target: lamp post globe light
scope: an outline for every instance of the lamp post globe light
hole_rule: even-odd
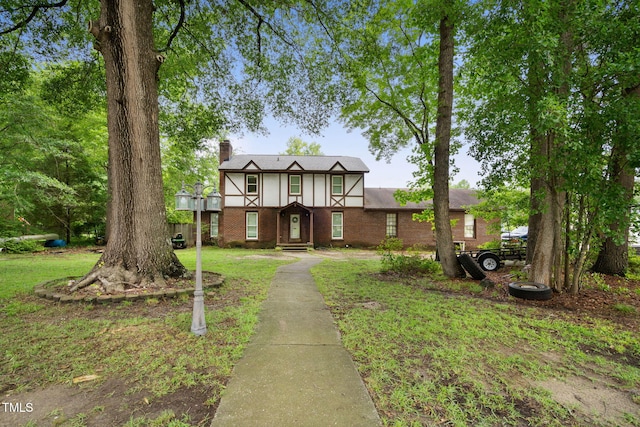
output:
[[[175,206],[176,210],[185,211],[196,211],[196,284],[194,292],[194,301],[191,331],[196,335],[202,336],[207,332],[204,307],[204,295],[202,283],[202,270],[201,249],[202,245],[201,230],[201,211],[205,209],[212,212],[219,212],[221,209],[221,196],[213,185],[213,191],[206,198],[206,206],[203,206],[203,195],[204,185],[200,182],[196,182],[192,187],[194,191],[193,193],[186,191],[184,182],[182,188],[175,196]]]

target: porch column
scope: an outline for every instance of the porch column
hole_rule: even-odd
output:
[[[280,229],[280,223],[281,211],[277,210],[276,233],[277,236],[276,241],[276,246],[279,246],[281,242]]]
[[[314,214],[312,209],[310,212],[310,243],[313,248],[314,245]]]

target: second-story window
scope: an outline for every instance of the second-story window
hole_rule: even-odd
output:
[[[334,175],[331,177],[332,181],[332,187],[331,194],[334,195],[341,195],[344,193],[343,182],[343,176],[339,175]]]
[[[299,175],[290,175],[289,178],[289,193],[292,195],[300,195],[301,193],[301,176]]]
[[[246,178],[246,193],[249,194],[257,194],[258,192],[258,176],[256,175],[247,175]]]

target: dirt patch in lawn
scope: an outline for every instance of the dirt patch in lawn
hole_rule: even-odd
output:
[[[121,426],[134,419],[144,417],[148,420],[154,420],[161,417],[168,421],[173,418],[181,419],[185,414],[189,416],[191,425],[207,425],[211,420],[214,409],[204,404],[211,392],[204,387],[183,388],[163,398],[154,399],[142,392],[131,394],[128,391],[130,387],[124,380],[112,379],[95,384],[55,385],[46,388],[13,395],[3,395],[2,400],[4,408],[0,408],[0,427],[14,427],[28,424],[42,426],[84,425],[91,426]],[[167,410],[173,411],[173,416]]]
[[[573,376],[565,379],[552,379],[536,382],[532,384],[550,391],[554,400],[569,409],[578,411],[593,425],[605,425],[612,422],[618,425],[625,425],[625,417],[627,413],[636,417],[640,416],[640,405],[634,402],[640,395],[637,391],[622,391],[613,387],[607,379],[602,377],[588,378]]]

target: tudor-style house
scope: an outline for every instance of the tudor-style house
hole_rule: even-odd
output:
[[[203,239],[216,239],[221,246],[264,247],[282,246],[339,247],[350,246],[375,247],[387,236],[400,238],[407,247],[415,244],[435,247],[435,238],[431,224],[414,221],[412,215],[425,209],[430,202],[400,206],[393,196],[394,188],[365,188],[365,176],[369,169],[359,158],[339,156],[234,155],[229,140],[220,143],[220,193],[222,197],[222,211],[218,213],[203,213],[203,221],[210,221],[210,234]],[[452,189],[450,195],[451,218],[456,221],[453,228],[454,240],[470,249],[500,236],[487,234],[487,223],[465,212],[465,207],[479,203],[473,190]]]

